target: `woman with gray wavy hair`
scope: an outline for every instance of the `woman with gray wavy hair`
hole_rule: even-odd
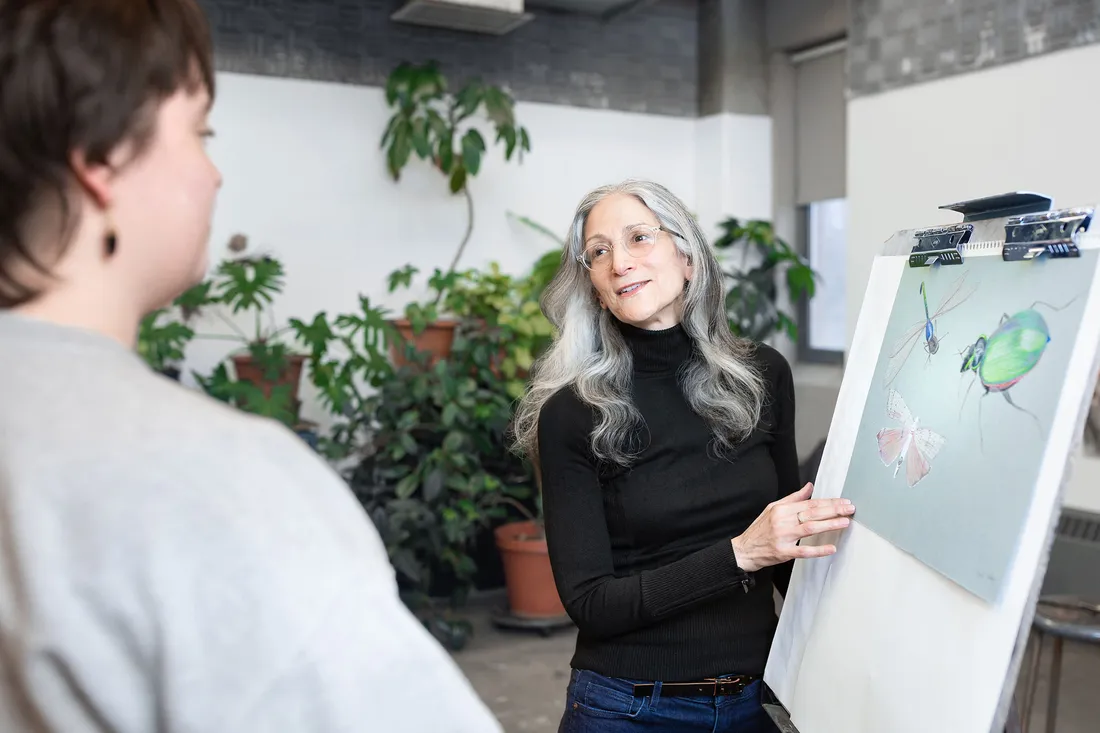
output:
[[[855,508],[845,499],[810,500],[811,485],[800,488],[794,433],[794,394],[790,366],[775,349],[733,336],[724,307],[724,277],[712,248],[684,204],[663,186],[642,180],[597,188],[583,199],[575,215],[561,269],[543,296],[543,310],[559,332],[552,346],[532,369],[531,385],[516,414],[516,446],[538,465],[550,557],[560,597],[579,630],[561,731],[596,732],[647,730],[759,732],[776,730],[761,706],[762,675],[777,622],[771,586],[785,592],[793,560],[832,554],[834,546],[798,546],[800,538],[846,527]]]

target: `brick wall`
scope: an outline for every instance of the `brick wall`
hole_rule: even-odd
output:
[[[696,116],[698,103],[698,12],[694,0],[664,0],[606,22],[593,17],[530,9],[537,18],[506,36],[481,35],[399,24],[388,18],[403,0],[200,0],[210,19],[215,41],[218,68],[224,71],[381,86],[390,70],[402,60],[417,62],[435,58],[455,84],[472,75],[507,86],[519,100],[682,116]]]
[[[849,85],[853,96],[874,93],[911,84],[1007,63],[1100,40],[1100,0],[850,0]]]

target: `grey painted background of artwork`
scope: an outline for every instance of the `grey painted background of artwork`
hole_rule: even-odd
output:
[[[1045,432],[1050,425],[1100,252],[1088,249],[1079,260],[1005,263],[998,257],[972,257],[964,266],[904,269],[859,429],[843,492],[856,504],[856,520],[887,540],[986,600],[995,600],[1014,555],[1047,440],[1033,418],[1009,405],[1000,393],[985,393],[973,372],[959,373],[963,358],[959,354],[980,335],[992,335],[1005,312],[1010,316],[1040,299],[1064,309],[1057,311],[1038,305],[1052,338],[1036,367],[1010,390],[1016,404],[1033,412]],[[938,321],[938,331],[943,339],[938,353],[929,359],[921,338],[893,384],[921,426],[933,429],[945,438],[945,444],[932,462],[930,473],[912,489],[906,485],[903,468],[895,479],[879,457],[876,435],[881,428],[898,426],[886,416],[888,391],[882,383],[891,345],[912,325],[925,317],[919,290],[922,279],[926,283],[930,311],[934,312],[946,288],[965,271],[969,282],[979,286],[971,297]],[[979,441],[979,401],[984,451]]]

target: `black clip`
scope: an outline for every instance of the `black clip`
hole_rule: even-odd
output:
[[[1081,257],[1076,240],[1078,234],[1087,230],[1093,215],[1093,208],[1077,208],[1011,217],[1005,225],[1006,234],[1002,255],[1004,261],[1033,260],[1045,254],[1051,258]]]
[[[919,241],[913,248],[909,258],[909,267],[928,267],[936,264],[957,265],[962,263],[961,249],[969,240],[973,230],[973,224],[964,223],[916,231],[914,235]]]

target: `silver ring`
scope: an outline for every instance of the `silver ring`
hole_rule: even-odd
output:
[[[805,520],[802,515],[802,511],[798,512],[796,516],[798,520],[799,524],[801,524],[805,522]]]

